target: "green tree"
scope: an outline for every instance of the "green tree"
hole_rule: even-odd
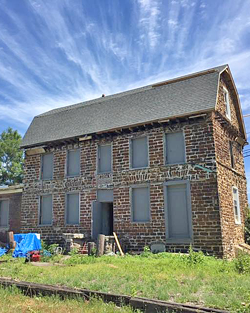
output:
[[[245,227],[245,242],[250,245],[250,208],[249,206],[246,210],[246,214]]]
[[[18,131],[14,130],[10,127],[5,131],[3,131],[0,137],[0,185],[11,185],[23,182],[22,181],[23,171],[23,152],[20,148],[22,138]]]

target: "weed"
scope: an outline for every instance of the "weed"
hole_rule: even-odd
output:
[[[77,298],[73,299],[66,298],[62,301],[58,296],[44,297],[36,296],[31,298],[26,296],[21,293],[21,291],[14,287],[6,288],[7,289],[0,288],[1,307],[0,311],[4,313],[12,312],[58,312],[56,311],[65,312],[73,312],[96,313],[131,313],[134,311],[129,307],[124,306],[120,308],[116,307],[114,303],[104,303],[101,299],[95,298],[91,298],[90,301],[85,301],[81,298]]]
[[[244,270],[240,270],[241,275],[235,264],[242,261],[228,261],[206,256],[199,252],[190,251],[190,254],[179,254],[165,253],[153,254],[145,248],[144,257],[141,255],[132,256],[127,254],[123,257],[115,256],[103,256],[98,258],[91,256],[78,255],[73,255],[68,259],[61,260],[64,266],[35,267],[30,264],[25,264],[23,259],[18,259],[13,262],[8,262],[0,264],[0,276],[10,277],[21,280],[36,282],[44,284],[54,284],[88,289],[110,293],[117,293],[177,302],[179,301],[193,303],[205,306],[217,307],[221,309],[225,309],[231,312],[247,312],[250,293],[250,275],[246,270],[246,266],[244,261]],[[1,258],[8,258],[8,255]]]
[[[79,249],[75,247],[76,248],[71,249],[69,253],[70,256],[74,256],[79,254]]]
[[[249,255],[244,253],[240,253],[236,259],[234,260],[235,264],[235,267],[238,272],[242,274],[250,273],[250,257]]]
[[[146,256],[146,258],[154,256],[153,255],[153,254],[148,246],[145,246],[143,251],[140,256],[145,258]]]
[[[200,264],[204,263],[205,259],[205,256],[202,251],[197,252],[196,253],[193,249],[191,245],[190,244],[189,251],[189,252],[186,258],[185,259],[188,264],[193,265]]]

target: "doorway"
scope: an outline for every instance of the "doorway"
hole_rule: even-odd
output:
[[[101,202],[95,201],[93,202],[92,215],[92,235],[93,239],[97,239],[98,234],[103,234],[107,236],[113,235],[113,222],[114,224],[113,217],[113,202]]]

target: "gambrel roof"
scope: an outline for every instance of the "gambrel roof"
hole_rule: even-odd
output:
[[[66,139],[79,137],[118,128],[124,128],[139,124],[177,117],[186,116],[197,113],[206,112],[214,110],[216,105],[219,80],[220,74],[228,68],[228,64],[218,67],[159,83],[101,98],[56,109],[39,115],[34,118],[25,135],[21,147],[24,148],[38,146],[55,141]]]

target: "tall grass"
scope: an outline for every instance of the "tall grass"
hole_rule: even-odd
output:
[[[147,251],[138,256],[127,255],[123,258],[118,256],[114,257],[108,256],[104,256],[100,258],[90,257],[79,255],[72,255],[70,259],[64,260],[60,257],[56,259],[56,262],[60,261],[62,265],[55,265],[48,267],[36,267],[30,264],[24,264],[24,260],[18,260],[14,262],[0,264],[0,276],[5,276],[26,281],[31,281],[50,284],[65,285],[72,287],[78,287],[101,291],[138,296],[185,303],[185,302],[212,307],[216,307],[229,310],[231,312],[248,312],[250,300],[250,271],[248,271],[248,259],[244,255],[244,261],[240,259],[233,261],[228,261],[205,256],[201,253],[192,252],[188,255],[164,253],[154,254]]]
[[[5,288],[7,289],[0,288],[0,297],[1,301],[0,310],[1,313],[18,312],[29,312],[36,313],[40,312],[44,313],[57,312],[64,313],[73,312],[96,313],[134,313],[131,308],[127,307],[118,308],[114,304],[110,303],[105,303],[100,300],[94,298],[89,301],[85,301],[81,298],[73,299],[65,299],[62,301],[59,297],[55,296],[47,297],[34,297],[30,298],[22,294],[21,291],[16,288],[12,287],[13,288]]]

